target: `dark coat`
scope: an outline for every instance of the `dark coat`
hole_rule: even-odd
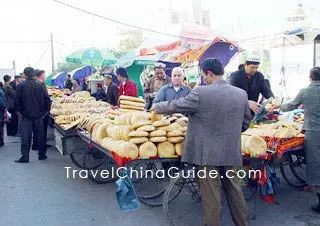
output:
[[[266,84],[263,74],[259,72],[257,72],[252,76],[252,80],[251,83],[250,83],[245,71],[245,69],[243,68],[231,74],[229,79],[229,83],[232,85],[242,89],[246,91],[248,96],[248,99],[257,102],[259,98],[260,92],[264,98],[268,99],[273,96],[273,94]]]

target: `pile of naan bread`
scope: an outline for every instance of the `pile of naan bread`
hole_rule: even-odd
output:
[[[181,155],[183,151],[183,141],[186,134],[188,118],[180,114],[166,115],[162,115],[141,111],[138,109],[132,109],[126,108],[126,111],[121,111],[122,107],[118,110],[109,110],[103,115],[92,115],[83,119],[78,126],[87,130],[91,135],[92,140],[99,144],[107,150],[116,152],[121,157],[126,157],[131,159],[142,158],[146,158],[158,156],[163,156],[167,157],[177,155]],[[141,103],[143,101],[130,97],[121,97],[120,102],[125,99],[132,102]],[[129,102],[124,102],[129,106]]]
[[[250,154],[252,156],[256,156],[266,154],[267,150],[267,145],[265,141],[262,137],[289,138],[300,137],[304,135],[301,133],[300,126],[294,123],[283,122],[278,122],[270,124],[265,124],[254,127],[256,128],[251,128],[242,133],[241,138],[241,147],[242,153],[246,154]]]

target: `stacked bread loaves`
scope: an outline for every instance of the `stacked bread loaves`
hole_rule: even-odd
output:
[[[122,95],[121,97],[120,95],[120,111],[123,112],[140,111],[144,111],[145,109],[145,103],[144,99],[136,98],[137,97],[126,96]]]
[[[186,131],[186,123],[182,123],[178,121],[171,123],[169,118],[164,116],[157,117],[161,120],[151,122],[151,114],[147,112],[137,111],[122,113],[118,111],[109,110],[105,118],[99,118],[87,125],[87,130],[92,133],[92,138],[103,147],[109,150],[115,151],[120,157],[129,157],[132,159],[138,157],[146,158],[157,156],[165,156],[182,155],[184,135]],[[127,150],[123,150],[123,148],[127,148]]]
[[[250,156],[257,157],[257,156],[266,154],[267,150],[267,145],[264,139],[258,136],[253,136],[241,135],[241,150],[243,154],[249,154]]]

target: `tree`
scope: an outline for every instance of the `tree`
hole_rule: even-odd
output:
[[[118,48],[109,48],[108,51],[109,51],[118,59],[124,55],[128,52],[134,49],[135,49],[141,45],[142,41],[143,40],[140,40],[127,38],[122,40],[121,40],[119,45]]]

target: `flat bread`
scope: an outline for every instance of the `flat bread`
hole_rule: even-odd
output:
[[[183,142],[179,143],[176,143],[175,146],[175,150],[177,155],[182,155],[183,153]]]
[[[183,136],[183,133],[181,131],[177,130],[178,131],[171,131],[167,133],[167,137],[176,137]]]
[[[119,111],[123,113],[134,112],[140,112],[142,111],[131,109],[121,109],[120,107]]]
[[[157,130],[150,132],[149,137],[165,137],[167,133],[165,132],[167,131],[161,130]]]
[[[143,107],[144,109],[145,105],[145,104],[140,102],[136,102],[124,100],[120,100],[120,104],[126,105],[139,107]]]
[[[139,156],[142,157],[148,158],[151,157],[157,156],[157,148],[152,142],[148,141],[148,142],[141,144],[139,148]]]
[[[174,116],[169,117],[167,120],[166,118],[167,121],[172,122],[178,119],[178,117]]]
[[[129,136],[132,137],[146,137],[150,134],[148,132],[144,131],[133,131],[129,133]]]
[[[131,109],[143,111],[146,109],[144,107],[140,107],[132,106],[128,105],[120,104],[120,108],[125,109]]]
[[[122,112],[114,110],[108,110],[108,113],[116,115],[121,115],[122,113]]]
[[[129,142],[123,142],[118,145],[118,147],[119,147],[117,151],[117,155],[121,156],[119,157],[124,157],[132,159],[134,159],[138,158],[139,153],[139,149],[138,149],[137,145],[134,144]]]
[[[172,143],[179,143],[183,141],[184,139],[184,137],[168,137],[168,141]]]
[[[166,141],[159,143],[157,146],[158,152],[158,156],[163,156],[167,157],[175,155],[175,146],[171,143],[167,141]]]
[[[166,126],[170,125],[170,122],[165,120],[161,121],[156,121],[151,124],[155,127],[159,127]]]
[[[136,130],[138,131],[142,131],[151,132],[156,130],[154,126],[150,125],[147,125],[145,126],[140,127]]]
[[[122,100],[134,101],[135,102],[145,103],[144,99],[139,98],[130,96],[127,96],[121,95],[119,99]]]
[[[144,143],[148,141],[148,138],[146,137],[134,137],[136,138],[131,138],[129,141],[134,144],[140,144]]]
[[[167,137],[151,137],[150,136],[149,141],[156,143],[163,142],[167,140]]]
[[[167,126],[161,126],[163,127],[158,127],[157,130],[169,131],[169,127]]]
[[[132,125],[132,128],[135,129],[136,129],[143,126],[152,125],[151,121],[145,120],[141,120],[143,121],[140,121]]]

